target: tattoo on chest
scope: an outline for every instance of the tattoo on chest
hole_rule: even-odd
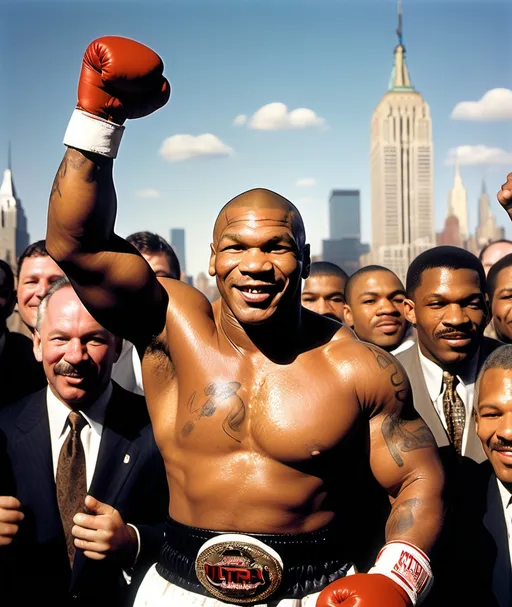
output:
[[[183,427],[181,432],[182,436],[186,438],[192,431],[199,420],[205,417],[212,417],[219,406],[227,404],[226,401],[231,401],[232,404],[229,412],[222,422],[222,429],[229,437],[239,443],[241,442],[240,433],[242,425],[245,419],[246,411],[245,405],[242,399],[237,393],[241,386],[240,382],[234,382],[222,383],[212,382],[205,387],[204,394],[207,398],[200,403],[196,402],[198,400],[196,391],[192,394],[187,404],[187,408],[190,414],[195,416],[194,421],[188,421]]]
[[[391,385],[394,389],[396,401],[398,405],[397,409],[386,416],[382,424],[381,431],[389,451],[395,462],[400,467],[404,466],[404,462],[400,452],[408,452],[424,448],[428,448],[435,445],[435,440],[428,426],[416,415],[411,420],[405,417],[406,412],[402,406],[406,405],[407,395],[409,391],[407,378],[393,357],[368,345],[374,355],[380,368],[387,371]]]

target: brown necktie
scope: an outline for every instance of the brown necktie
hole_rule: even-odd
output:
[[[56,478],[56,495],[66,541],[69,560],[72,568],[75,554],[74,539],[71,533],[74,515],[79,512],[83,512],[85,498],[87,494],[85,453],[80,438],[80,432],[88,422],[79,412],[71,411],[68,417],[70,430],[61,449],[58,462]]]
[[[443,381],[445,386],[445,390],[443,396],[443,408],[447,426],[448,435],[458,454],[462,453],[462,445],[466,413],[464,404],[456,390],[456,387],[458,382],[457,378],[447,371],[443,371]]]

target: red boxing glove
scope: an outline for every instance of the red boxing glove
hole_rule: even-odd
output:
[[[407,593],[400,586],[384,575],[378,574],[363,574],[348,575],[337,580],[327,586],[320,594],[316,603],[316,607],[336,607],[341,604],[345,607],[410,607],[412,603]]]
[[[170,84],[163,75],[163,62],[155,52],[143,44],[127,38],[112,36],[106,36],[93,41],[87,48],[84,54],[78,88],[78,108],[121,126],[127,118],[139,118],[150,114],[166,104],[170,96]]]
[[[166,104],[170,96],[171,87],[168,81],[163,75],[163,62],[155,52],[143,44],[127,38],[112,36],[106,36],[93,41],[87,48],[84,54],[78,88],[78,102],[63,140],[66,145],[93,152],[115,159],[124,129],[121,125],[129,118],[139,118],[151,114]]]

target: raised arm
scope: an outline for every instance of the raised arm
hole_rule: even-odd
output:
[[[162,75],[163,62],[152,50],[133,40],[112,36],[98,39],[89,45],[84,55],[78,88],[78,102],[63,140],[68,147],[55,178],[50,196],[46,244],[49,253],[69,277],[87,308],[103,326],[137,344],[143,344],[153,335],[159,334],[164,328],[168,297],[149,266],[135,248],[113,232],[117,206],[112,170],[126,119],[146,116],[164,105],[169,98],[170,85]]]
[[[510,218],[512,219],[512,172],[507,175],[507,181],[502,185],[500,190],[497,195],[497,198],[499,202],[507,212]]]

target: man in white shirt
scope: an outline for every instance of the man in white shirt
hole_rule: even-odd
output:
[[[417,346],[396,355],[407,371],[412,384],[415,407],[433,432],[439,447],[454,449],[459,456],[466,456],[478,462],[486,459],[476,434],[473,416],[474,385],[478,371],[488,354],[498,347],[499,342],[484,337],[483,332],[489,319],[489,313],[484,270],[478,258],[464,249],[450,246],[439,246],[421,253],[411,264],[408,271],[406,288],[407,298],[404,303],[405,315],[417,330]]]
[[[155,444],[144,399],[126,391],[111,382],[111,369],[121,350],[121,340],[107,331],[90,316],[66,278],[60,278],[50,289],[40,304],[34,336],[34,351],[44,368],[49,386],[5,408],[0,415],[0,497],[0,550],[9,550],[7,557],[3,557],[10,573],[3,586],[19,604],[50,603],[55,607],[68,604],[122,607],[132,598],[140,580],[156,557],[163,541],[164,520],[167,513],[168,493],[163,462]]]

